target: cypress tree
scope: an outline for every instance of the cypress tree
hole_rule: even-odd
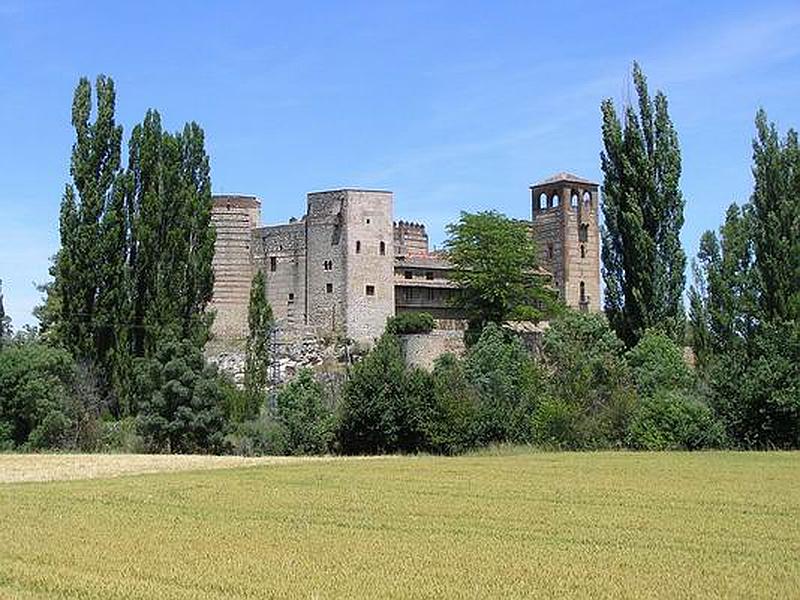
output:
[[[267,299],[264,274],[259,269],[252,280],[248,311],[248,325],[249,329],[246,352],[245,376],[245,391],[247,398],[244,418],[251,418],[257,415],[261,403],[266,392],[270,357],[269,352],[269,343],[274,321],[272,309]]]
[[[602,103],[604,150],[601,154],[604,183],[603,275],[606,287],[605,308],[612,326],[628,346],[633,346],[648,328],[661,327],[676,341],[682,341],[684,319],[682,297],[685,280],[685,256],[678,238],[684,221],[683,212],[684,202],[679,186],[681,158],[677,134],[669,115],[666,96],[658,90],[654,100],[650,98],[645,76],[638,64],[634,63],[633,76],[638,99],[638,110],[631,105],[626,107],[622,124],[612,101],[608,99]]]
[[[791,128],[782,142],[774,123],[768,123],[764,109],[758,111],[756,118],[757,135],[753,142],[753,171],[755,186],[751,201],[754,215],[754,234],[756,262],[762,287],[761,302],[766,320],[800,320],[800,150],[797,132]]]

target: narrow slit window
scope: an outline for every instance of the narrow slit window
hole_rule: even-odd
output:
[[[386,247],[385,242],[381,241],[379,247],[379,251],[381,256],[384,256],[386,252]]]
[[[273,256],[274,257],[270,257],[270,271],[274,273],[277,269],[277,258]]]
[[[356,246],[355,251],[357,254],[361,252],[361,243],[360,241],[356,241]]]

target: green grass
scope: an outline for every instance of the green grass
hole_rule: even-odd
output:
[[[108,479],[0,485],[0,597],[155,598],[425,598],[612,597],[616,598],[759,597],[797,597],[800,592],[800,453],[588,454],[522,452],[508,455],[479,455],[456,458],[430,457],[296,463],[235,469],[141,475]]]

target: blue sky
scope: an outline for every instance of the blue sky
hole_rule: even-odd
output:
[[[564,169],[601,181],[599,101],[608,96],[621,103],[628,95],[630,63],[639,59],[652,87],[666,91],[684,152],[682,186],[687,204],[683,243],[692,257],[702,230],[717,227],[728,203],[748,199],[752,183],[750,160],[754,113],[762,105],[782,129],[800,126],[800,3],[718,1],[613,3],[584,2],[377,2],[55,2],[0,0],[0,271],[7,309],[17,326],[34,321],[29,313],[39,298],[31,282],[47,280],[48,259],[58,248],[58,209],[68,170],[73,133],[69,124],[72,92],[80,75],[110,74],[116,81],[118,121],[125,126],[125,139],[150,106],[158,109],[170,130],[196,119],[206,131],[214,191],[252,193],[261,197],[264,222],[271,223],[302,215],[307,191],[336,187],[378,187],[395,191],[395,217],[426,222],[433,242],[442,242],[445,227],[462,210],[497,209],[516,217],[529,217],[528,184]]]

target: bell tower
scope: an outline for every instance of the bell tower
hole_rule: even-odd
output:
[[[562,172],[531,186],[533,232],[539,255],[539,264],[553,275],[554,283],[560,297],[568,306],[584,311],[600,311],[600,238],[598,212],[598,184],[570,173]]]

